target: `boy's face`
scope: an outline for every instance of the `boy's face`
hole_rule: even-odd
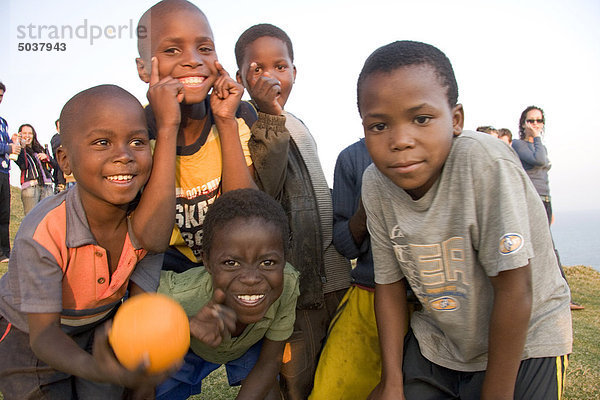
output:
[[[152,159],[145,117],[139,104],[131,99],[116,97],[101,99],[96,106],[82,110],[81,115],[69,133],[68,143],[57,150],[57,158],[65,174],[74,173],[83,203],[95,205],[103,204],[118,205],[128,205],[136,196],[149,177],[152,164]]]
[[[218,59],[216,54],[212,31],[206,18],[202,13],[175,9],[165,13],[162,17],[154,16],[151,23],[150,32],[150,39],[143,58],[136,58],[139,76],[144,82],[148,83],[150,79],[151,67],[151,57],[157,57],[159,66],[159,78],[162,79],[168,76],[179,80],[184,86],[184,104],[194,104],[203,102],[216,80],[218,75],[215,63]]]
[[[266,222],[260,218],[236,218],[215,231],[209,257],[203,257],[207,269],[212,275],[214,289],[220,288],[226,293],[225,305],[229,307],[235,311],[239,322],[246,324],[254,323],[262,319],[268,309],[281,295],[283,288],[283,271],[285,264],[284,247],[281,236],[281,232],[274,224]]]
[[[362,85],[359,101],[367,148],[377,168],[398,186],[403,189],[414,199],[421,198],[431,187],[440,175],[451,148],[453,137],[460,135],[463,125],[463,112],[461,104],[451,108],[448,103],[446,88],[442,86],[434,69],[427,65],[414,65],[396,69],[388,73],[375,73],[366,77]]]
[[[243,63],[238,72],[238,82],[244,85],[245,88],[253,87],[259,77],[266,76],[279,80],[281,90],[277,99],[278,103],[284,108],[293,86],[296,75],[296,69],[290,58],[287,46],[283,41],[277,38],[268,36],[262,36],[246,46],[245,50]],[[257,63],[256,68],[250,69],[250,63]]]

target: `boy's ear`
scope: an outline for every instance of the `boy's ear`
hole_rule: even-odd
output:
[[[464,110],[462,104],[458,104],[452,109],[453,123],[453,132],[454,136],[458,136],[462,133],[464,124]]]
[[[240,72],[239,69],[236,73],[236,81],[243,86],[246,86],[243,83],[242,77]]]
[[[207,272],[212,275],[212,268],[209,263],[208,260],[209,257],[207,255],[204,251],[201,251],[201,257],[205,268]]]
[[[295,83],[296,76],[297,70],[295,65],[293,65],[293,83]]]
[[[70,164],[69,159],[67,155],[67,151],[63,146],[59,146],[56,151],[56,158],[59,165],[61,169],[65,175],[68,175],[72,174],[72,170]]]
[[[137,59],[136,57],[136,65],[138,73],[138,75],[142,81],[146,82],[144,83],[149,83],[150,80],[151,66],[146,67],[146,64],[143,59],[138,57]]]

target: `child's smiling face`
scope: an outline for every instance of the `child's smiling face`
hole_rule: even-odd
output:
[[[68,135],[59,149],[58,158],[64,173],[74,173],[81,198],[93,204],[107,203],[111,205],[126,206],[134,199],[148,179],[152,165],[152,159],[145,117],[140,104],[132,98],[117,94],[112,95],[102,94],[94,96],[94,105],[90,107],[82,107],[80,114],[66,133],[63,129],[62,135]]]
[[[447,88],[442,85],[433,67],[426,65],[412,65],[395,69],[390,72],[377,72],[365,78],[360,95],[360,109],[365,135],[366,144],[374,163],[381,172],[415,199],[422,197],[431,187],[440,175],[451,148],[453,137],[461,134],[463,123],[462,105],[450,106],[447,94]]]
[[[276,225],[258,217],[245,218],[239,217],[228,222],[219,229],[215,230],[209,255],[204,254],[204,264],[212,276],[214,290],[220,288],[226,293],[225,305],[236,311],[238,321],[243,324],[249,324],[257,322],[262,319],[269,308],[281,295],[283,288],[283,271],[285,264],[284,246],[281,235],[281,231]]]
[[[160,15],[152,15],[150,24],[149,41],[145,38],[143,56],[137,59],[138,71],[141,79],[148,83],[151,71],[151,57],[158,57],[159,78],[162,79],[168,76],[179,80],[184,86],[184,104],[195,104],[201,102],[205,99],[216,80],[218,75],[215,63],[218,59],[216,54],[212,31],[206,18],[201,12],[179,8],[174,8],[160,13]]]

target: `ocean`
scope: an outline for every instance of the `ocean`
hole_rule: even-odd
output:
[[[555,222],[551,227],[552,234],[561,259],[562,264],[566,266],[581,265],[586,265],[600,271],[600,210],[593,210],[591,211],[563,211],[555,212]]]

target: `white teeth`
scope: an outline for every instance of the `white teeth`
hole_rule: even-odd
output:
[[[237,298],[244,302],[256,302],[260,300],[264,297],[264,294],[259,294],[261,295],[238,295]]]
[[[132,179],[133,177],[133,175],[116,175],[112,176],[108,176],[107,179],[111,181],[128,181]]]
[[[181,78],[179,79],[181,83],[182,83],[185,85],[197,85],[202,83],[205,79],[204,77],[187,77],[185,78]]]

